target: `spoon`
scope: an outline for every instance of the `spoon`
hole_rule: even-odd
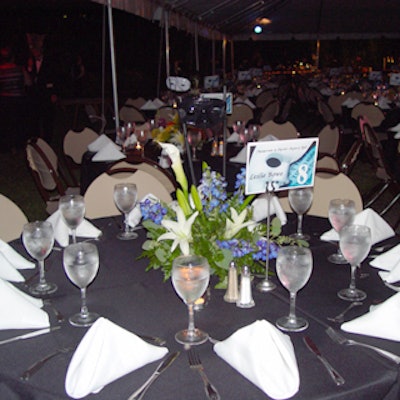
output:
[[[360,302],[356,301],[357,302],[352,302],[349,306],[345,308],[345,310],[341,312],[341,313],[334,317],[327,317],[328,320],[335,322],[340,323],[344,321],[344,317],[347,312],[353,308],[357,306],[360,306],[364,303]]]

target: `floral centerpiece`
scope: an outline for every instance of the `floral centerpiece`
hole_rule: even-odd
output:
[[[171,158],[172,168],[181,187],[176,192],[177,201],[165,204],[149,199],[142,201],[140,205],[144,226],[147,231],[147,239],[144,243],[141,257],[148,257],[150,262],[147,269],[162,269],[165,280],[170,277],[173,259],[182,254],[198,254],[207,258],[213,275],[219,276],[217,287],[225,287],[229,267],[232,260],[239,267],[248,265],[253,273],[265,273],[265,266],[267,241],[265,237],[267,228],[265,223],[258,223],[253,220],[251,203],[254,196],[244,196],[245,171],[244,167],[237,176],[234,193],[227,194],[227,183],[222,175],[210,169],[207,164],[203,164],[202,178],[198,187],[192,185],[190,189],[181,162],[179,150],[171,144],[159,143]],[[281,236],[281,223],[277,217],[271,220],[270,233],[270,258],[275,258],[280,245],[294,242],[288,236]]]
[[[180,129],[180,124],[179,115],[177,112],[171,121],[167,122],[163,119],[160,119],[158,123],[159,126],[151,131],[151,135],[153,139],[158,142],[164,142],[173,144],[178,147],[178,148],[182,154],[184,148],[185,140],[183,135]]]

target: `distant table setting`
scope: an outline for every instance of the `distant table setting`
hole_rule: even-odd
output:
[[[77,244],[90,244],[98,250],[98,263],[84,302],[79,299],[78,281],[69,270],[64,248],[70,241],[71,232],[56,213],[48,218],[56,233],[54,245],[45,261],[45,279],[57,285],[57,291],[45,296],[31,296],[29,286],[40,279],[37,270],[20,239],[8,244],[0,241],[0,292],[3,297],[0,322],[0,398],[5,399],[128,399],[133,392],[145,393],[144,399],[198,399],[207,398],[195,361],[188,359],[189,351],[173,337],[187,324],[187,311],[170,281],[163,281],[162,271],[146,270],[148,259],[139,257],[147,233],[137,224],[137,239],[127,241],[119,240],[120,222],[113,217],[83,222],[75,232]],[[328,219],[306,216],[303,229],[310,235],[310,247],[313,257],[313,268],[309,281],[299,293],[296,310],[298,315],[308,320],[309,326],[304,332],[285,332],[275,327],[275,321],[289,310],[289,295],[279,282],[273,267],[270,278],[278,287],[267,294],[256,290],[256,284],[264,277],[256,275],[252,277],[252,295],[255,305],[249,308],[242,308],[224,300],[225,290],[215,289],[215,278],[211,277],[207,299],[200,311],[195,311],[196,326],[209,334],[209,340],[195,347],[211,386],[218,392],[221,399],[373,399],[396,400],[400,394],[400,312],[400,293],[385,284],[399,282],[400,249],[398,237],[386,230],[380,219],[365,209],[361,217],[363,222],[381,230],[360,270],[365,274],[357,277],[357,286],[367,293],[367,298],[354,307],[337,296],[337,291],[348,284],[349,266],[331,264],[326,257],[338,247],[334,237],[323,241],[320,236],[332,229]],[[85,306],[100,316],[90,327],[72,326],[67,319]],[[345,382],[336,383],[320,363],[320,356],[325,357]],[[148,389],[144,389],[144,384],[168,354],[172,356],[162,366],[163,371]],[[296,232],[297,215],[287,214],[284,229],[287,234]],[[332,317],[346,309],[343,318],[332,321]],[[358,346],[348,340],[354,340],[375,349]],[[7,340],[21,335],[26,335],[19,339]]]

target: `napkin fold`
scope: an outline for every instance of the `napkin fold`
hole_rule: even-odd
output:
[[[400,123],[398,123],[398,124],[392,127],[388,128],[389,131],[396,132],[400,132]]]
[[[341,329],[347,332],[366,335],[396,341],[400,341],[400,292],[394,295],[365,314],[351,321],[349,321],[341,325]]]
[[[354,106],[360,103],[360,100],[354,98],[348,97],[342,104],[342,106],[344,106],[348,108],[354,108]]]
[[[293,346],[290,337],[281,332],[266,320],[258,320],[253,323],[238,330],[225,340],[214,344],[214,352],[220,357],[269,396],[274,399],[286,399],[292,397],[299,389],[300,380],[298,368]]]
[[[34,298],[21,291],[10,283],[0,279],[0,301],[4,306],[0,308],[0,329],[26,329],[45,328],[50,326],[49,318],[47,313],[41,309],[43,302],[41,299]]]
[[[258,222],[268,217],[268,194],[262,194],[257,197],[252,203],[253,213],[253,220]],[[270,215],[276,214],[280,221],[283,226],[287,223],[287,218],[286,214],[282,208],[282,207],[277,196],[273,195],[270,202]]]
[[[98,152],[108,144],[112,144],[119,149],[119,145],[118,147],[107,135],[103,134],[102,134],[92,142],[88,145],[88,150],[91,152]]]
[[[126,155],[121,152],[116,146],[115,143],[112,142],[107,144],[102,148],[92,157],[92,161],[98,162],[105,161],[117,161],[126,158]]]
[[[227,138],[227,142],[230,143],[236,143],[238,142],[240,138],[238,133],[236,132],[232,132],[230,136]]]
[[[62,218],[61,211],[57,210],[51,215],[46,219],[51,223],[53,227],[54,233],[55,238],[59,244],[63,247],[68,246],[69,240],[70,230]],[[96,227],[91,223],[88,220],[84,219],[77,229],[76,234],[77,237],[96,238],[100,236],[102,232]]]
[[[19,269],[31,269],[35,267],[35,264],[27,260],[14,250],[9,244],[5,242],[0,239],[0,278],[8,281],[17,282],[22,282],[26,280],[24,278],[18,270]]]
[[[97,393],[106,385],[123,376],[147,364],[160,359],[168,353],[168,348],[150,345],[135,335],[105,318],[100,317],[86,333],[79,344],[72,358],[67,371],[65,382],[65,388],[68,395],[73,398],[78,399],[86,396],[91,393]]]
[[[383,270],[378,273],[383,280],[389,283],[394,283],[400,281],[400,244],[380,255],[371,261],[370,264],[372,266]]]
[[[354,219],[353,224],[362,225],[368,226],[371,230],[371,244],[373,245],[379,242],[394,236],[395,232],[388,223],[371,208],[368,208],[355,215]],[[320,239],[324,241],[339,241],[339,235],[333,228],[321,235]]]
[[[229,159],[230,162],[238,163],[242,164],[246,164],[247,149],[247,145],[241,149],[237,155]],[[233,135],[232,133],[231,137]]]

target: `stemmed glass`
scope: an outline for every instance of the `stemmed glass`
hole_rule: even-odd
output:
[[[141,155],[143,158],[144,154],[145,144],[147,143],[148,137],[148,132],[145,130],[140,130],[136,133],[138,142],[138,146],[141,152]]]
[[[92,325],[99,317],[98,313],[89,312],[86,302],[86,293],[87,287],[96,277],[99,267],[99,256],[97,248],[93,243],[83,242],[75,244],[71,244],[64,249],[63,256],[63,263],[65,272],[70,281],[80,289],[81,293],[81,305],[80,312],[69,317],[69,321],[72,325],[80,327],[86,327]]]
[[[303,216],[311,206],[313,199],[313,188],[300,188],[298,189],[293,189],[289,190],[288,199],[291,207],[297,214],[297,232],[289,236],[295,239],[309,240],[311,236],[303,234],[302,227]]]
[[[72,235],[72,242],[76,244],[76,232],[77,228],[82,222],[84,218],[85,212],[85,208],[84,197],[80,195],[65,195],[60,198],[59,203],[59,209],[61,213],[63,219],[66,224],[71,231]]]
[[[362,225],[350,225],[343,228],[340,233],[340,240],[339,242],[340,248],[345,259],[350,263],[351,269],[351,278],[349,287],[338,292],[338,297],[344,300],[351,301],[363,301],[367,296],[365,292],[356,288],[355,277],[356,268],[360,266],[360,264],[367,256],[371,247],[371,232],[369,227]]]
[[[57,290],[57,285],[46,281],[45,276],[44,261],[51,252],[54,244],[54,232],[51,223],[47,221],[35,221],[24,225],[22,235],[22,240],[26,249],[31,256],[38,261],[39,273],[39,282],[30,286],[28,291],[34,295],[43,296],[53,293]]]
[[[346,226],[351,224],[353,220],[355,213],[355,204],[353,200],[347,199],[332,199],[329,204],[329,209],[328,213],[330,222],[335,231],[340,235],[340,231]],[[340,249],[339,245],[336,253],[332,254],[328,257],[328,261],[329,261],[335,264],[347,264],[347,261],[344,257]]]
[[[118,239],[124,240],[128,240],[135,239],[138,237],[137,233],[130,230],[128,218],[129,218],[129,214],[134,208],[136,204],[137,200],[137,188],[136,184],[132,183],[119,183],[114,186],[113,196],[115,203],[117,207],[124,215],[124,231],[120,232],[117,236]]]
[[[248,141],[251,140],[251,131],[247,128],[245,128],[241,130],[239,135],[240,139],[240,141],[244,147],[246,146]]]
[[[260,133],[260,129],[259,125],[255,124],[250,124],[248,128],[248,129],[250,133],[250,140],[257,141],[259,137]]]
[[[245,124],[241,121],[239,120],[235,122],[232,127],[233,131],[233,132],[237,133],[238,137],[238,139],[235,145],[236,147],[240,147],[240,136],[242,132],[243,132],[245,128]]]
[[[210,268],[207,260],[204,256],[190,255],[184,255],[176,258],[173,263],[172,272],[172,283],[175,290],[179,297],[187,304],[189,317],[188,328],[180,331],[176,333],[175,338],[177,342],[183,344],[196,345],[204,343],[208,340],[208,334],[196,328],[194,322],[194,302],[201,297],[208,287],[210,274]]]
[[[296,301],[297,292],[307,283],[311,275],[313,264],[312,254],[309,248],[294,246],[286,246],[279,250],[276,263],[276,269],[278,277],[283,286],[290,292],[290,311],[288,316],[279,318],[276,322],[277,327],[285,331],[291,331],[296,332],[304,330],[309,326],[308,321],[301,317],[297,317],[295,313]]]
[[[187,138],[188,142],[192,149],[192,161],[200,161],[197,157],[196,149],[199,144],[200,144],[202,137],[201,131],[197,130],[190,129],[187,133]]]

